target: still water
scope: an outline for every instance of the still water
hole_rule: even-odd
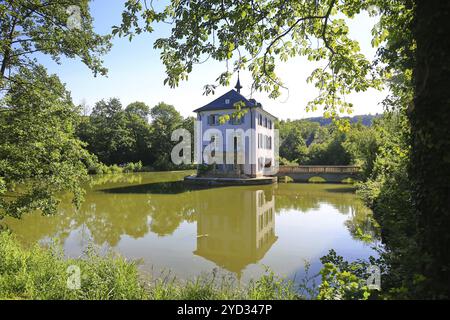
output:
[[[192,172],[157,172],[151,173],[123,174],[97,177],[86,187],[87,191],[84,202],[79,210],[72,207],[69,196],[63,199],[57,215],[44,217],[37,213],[26,215],[21,221],[9,218],[3,221],[25,245],[50,242],[54,239],[59,239],[68,257],[79,257],[89,244],[94,244],[103,249],[111,249],[128,258],[142,259],[141,270],[154,274],[169,270],[171,274],[183,279],[189,278],[217,268],[225,272],[230,272],[244,282],[263,273],[266,265],[278,274],[293,279],[301,280],[306,260],[311,264],[310,273],[316,273],[321,267],[320,258],[332,249],[349,260],[367,257],[374,254],[372,247],[376,233],[370,210],[363,205],[348,185],[283,183],[269,186],[247,186],[194,189],[185,187],[181,179]]]

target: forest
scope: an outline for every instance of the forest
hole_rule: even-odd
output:
[[[86,144],[86,149],[95,156],[99,163],[93,165],[90,169],[90,173],[102,173],[106,169],[105,165],[112,168],[132,163],[139,163],[142,168],[137,170],[180,170],[186,167],[173,165],[170,156],[171,151],[178,141],[174,142],[171,138],[172,133],[175,129],[182,128],[186,129],[193,133],[194,117],[183,118],[174,106],[166,104],[162,102],[151,108],[142,102],[134,102],[124,108],[118,98],[105,99],[96,103],[90,115],[79,115],[79,122],[75,131],[77,137]]]

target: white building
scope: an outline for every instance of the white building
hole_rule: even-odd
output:
[[[276,139],[274,125],[277,118],[263,109],[262,105],[255,100],[245,98],[240,92],[241,86],[238,78],[236,87],[203,107],[194,110],[197,114],[198,125],[197,148],[199,163],[211,165],[213,174],[219,176],[234,176],[254,178],[274,174],[276,157],[275,146]],[[237,114],[236,104],[241,105],[242,117],[232,116]],[[230,116],[227,121],[223,121],[226,115]]]

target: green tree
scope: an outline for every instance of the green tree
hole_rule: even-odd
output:
[[[108,100],[102,100],[96,103],[90,116],[90,124],[83,125],[80,129],[85,131],[78,134],[88,144],[87,149],[96,155],[101,162],[108,164],[123,164],[130,161],[129,155],[133,153],[136,148],[136,141],[134,136],[128,125],[127,116],[123,110],[121,102],[116,98],[112,98]]]
[[[378,142],[378,149],[373,165],[373,169],[365,182],[359,185],[357,192],[364,199],[366,204],[373,210],[375,218],[381,226],[381,236],[386,250],[381,255],[381,260],[377,264],[390,271],[383,274],[382,286],[385,290],[384,295],[388,298],[408,298],[429,296],[433,290],[424,290],[425,278],[421,270],[422,259],[418,258],[421,254],[418,245],[418,237],[416,229],[417,219],[414,215],[413,204],[411,196],[411,179],[408,172],[408,166],[410,154],[408,122],[404,113],[398,113],[390,115],[386,115],[374,125]]]
[[[335,129],[329,127],[327,130],[326,140],[323,143],[324,138],[322,135],[318,141],[318,142],[313,141],[309,148],[309,159],[308,164],[315,165],[346,165],[350,164],[350,155],[344,147],[343,144],[346,139],[346,134],[339,131]]]
[[[28,68],[36,64],[36,53],[42,53],[48,55],[58,63],[61,57],[78,58],[95,73],[105,74],[107,70],[102,65],[100,56],[110,49],[110,36],[100,36],[93,31],[93,21],[89,11],[89,0],[54,0],[50,1],[40,0],[8,0],[0,2],[0,17],[1,21],[0,30],[0,89],[6,88],[10,80],[11,75],[22,67]]]
[[[425,292],[432,292],[434,298],[450,298],[450,249],[450,237],[448,231],[450,227],[450,203],[449,199],[450,163],[450,93],[448,89],[450,82],[450,56],[449,52],[450,42],[448,35],[450,28],[450,1],[430,1],[418,0],[414,12],[414,38],[417,45],[414,70],[414,101],[408,115],[411,123],[411,163],[409,169],[409,173],[413,183],[412,196],[414,207],[414,214],[417,218],[420,253],[424,255],[421,270],[426,278]]]
[[[150,110],[151,119],[151,123],[153,130],[153,134],[151,137],[151,146],[153,162],[154,167],[158,169],[168,169],[173,167],[170,155],[172,148],[175,146],[176,142],[171,141],[171,137],[173,130],[180,128],[183,124],[183,118],[173,106],[161,102]]]
[[[352,163],[361,167],[364,179],[367,179],[373,173],[375,161],[378,155],[380,141],[379,134],[377,129],[378,125],[376,124],[372,127],[366,127],[359,123],[352,126],[351,130],[347,134],[346,139],[342,144],[342,145],[346,152],[350,155]],[[376,122],[380,120],[375,120]]]
[[[130,104],[125,108],[125,112],[130,115],[135,115],[140,117],[144,120],[147,121],[150,113],[150,108],[143,102],[134,102]]]
[[[82,198],[83,192],[80,185],[87,177],[87,171],[86,166],[94,160],[84,148],[85,145],[74,136],[75,127],[79,118],[79,111],[72,102],[69,93],[55,75],[49,76],[43,67],[36,67],[30,70],[22,68],[11,79],[11,84],[3,102],[8,108],[0,112],[0,179],[3,189],[0,194],[0,218],[6,214],[18,217],[29,210],[38,209],[47,214],[55,212],[58,202],[57,193],[67,189],[74,194],[74,203],[79,204]],[[5,191],[8,197],[3,197]]]
[[[300,164],[305,164],[308,159],[308,149],[306,145],[305,141],[299,128],[295,128],[288,133],[287,137],[284,138],[280,145],[279,153],[281,157],[285,158],[290,161],[294,161]]]
[[[146,165],[151,165],[151,137],[153,134],[152,128],[148,122],[148,118],[150,114],[150,108],[144,102],[135,102],[128,105],[125,109],[125,113],[127,117],[127,127],[133,134],[135,147],[133,148],[129,161],[135,162],[142,161]]]
[[[38,62],[39,57],[36,53],[47,55],[59,63],[61,57],[78,58],[95,73],[105,74],[106,70],[101,63],[100,56],[110,49],[110,36],[100,36],[93,31],[92,19],[89,12],[89,0],[57,0],[53,1],[35,0],[7,0],[0,3],[0,137],[0,192],[9,194],[7,198],[2,197],[0,218],[5,214],[19,217],[28,210],[38,209],[47,214],[55,211],[57,203],[57,194],[65,189],[74,193],[74,202],[78,204],[83,196],[80,184],[88,177],[86,168],[94,159],[83,149],[84,144],[74,137],[74,129],[79,119],[79,110],[74,107],[69,94],[56,76],[47,74],[45,70]],[[70,14],[80,9],[80,24],[73,28],[67,24],[74,21]]]

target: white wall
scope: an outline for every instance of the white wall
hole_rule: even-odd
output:
[[[204,133],[209,129],[218,130],[223,138],[223,152],[233,152],[233,142],[226,144],[227,130],[231,130],[242,129],[245,133],[250,135],[245,136],[245,148],[246,152],[245,156],[244,173],[250,175],[262,176],[264,173],[264,166],[258,165],[258,158],[267,158],[272,159],[272,166],[275,162],[274,155],[274,124],[275,118],[257,108],[252,110],[248,110],[243,117],[243,123],[239,125],[234,125],[228,122],[224,124],[212,125],[208,125],[208,117],[213,114],[221,116],[227,114],[231,115],[234,110],[206,111],[200,112],[197,116],[197,120],[200,120],[200,130],[201,134],[197,137],[197,145],[202,147],[197,149],[197,158],[200,164],[203,162],[203,149],[210,143],[209,139],[204,139]],[[264,136],[270,136],[272,140],[272,149],[258,148],[258,135],[260,132]],[[272,122],[272,129],[264,127],[264,118],[269,118]],[[263,124],[261,127],[258,123],[259,114],[263,114]],[[250,130],[253,124],[255,130]]]
[[[275,146],[274,127],[274,123],[275,119],[271,116],[263,111],[261,112],[256,112],[255,118],[256,124],[255,130],[256,138],[256,159],[262,158],[265,159],[271,159],[273,167],[275,160],[275,154],[274,150]],[[264,175],[265,171],[271,171],[264,169],[264,162],[261,167],[257,159],[257,175]],[[272,143],[271,149],[264,148],[266,142],[264,136],[271,137]],[[270,129],[264,126],[265,122],[265,118],[272,120],[272,128]],[[258,134],[262,134],[263,139],[262,144],[263,142],[263,147],[258,148]],[[262,125],[259,125],[258,119],[260,113],[263,119],[262,120]]]

